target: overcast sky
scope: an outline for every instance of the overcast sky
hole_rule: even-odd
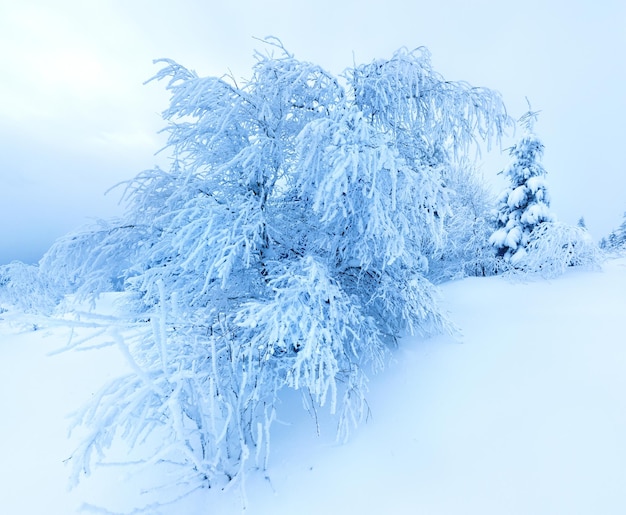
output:
[[[622,0],[533,0],[506,2],[499,0],[380,0],[240,0],[228,3],[209,0],[28,0],[0,2],[0,264],[16,259],[35,263],[56,238],[96,218],[118,215],[120,190],[103,194],[110,187],[157,163],[167,167],[167,155],[153,155],[164,145],[160,112],[166,108],[168,98],[161,83],[142,84],[160,69],[151,60],[169,56],[201,74],[220,75],[230,71],[237,77],[249,77],[255,49],[263,45],[253,37],[277,36],[299,59],[316,62],[337,75],[350,65],[387,57],[400,47],[429,47],[435,69],[450,80],[461,80],[500,91],[511,115],[519,118],[526,110],[526,96],[541,114],[536,129],[546,146],[543,164],[548,172],[553,209],[561,220],[575,224],[581,215],[597,240],[619,224],[626,209],[626,2]],[[498,188],[497,172],[506,159],[488,158],[480,170]]]

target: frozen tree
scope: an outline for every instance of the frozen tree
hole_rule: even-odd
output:
[[[538,114],[530,111],[519,120],[524,128],[524,133],[519,142],[509,150],[513,160],[504,172],[510,181],[510,185],[500,196],[496,231],[491,235],[489,242],[496,247],[498,255],[515,270],[530,273],[536,273],[546,277],[553,277],[562,273],[570,266],[596,266],[599,261],[597,247],[586,229],[582,218],[576,227],[556,221],[555,216],[549,211],[549,197],[545,180],[546,172],[540,162],[544,146],[534,133],[533,126]]]
[[[62,298],[62,293],[58,293],[54,285],[50,285],[48,281],[42,281],[39,267],[18,262],[14,262],[0,266],[0,308],[6,309],[12,307],[31,313],[36,312],[49,314],[53,312]]]
[[[445,240],[440,251],[431,257],[428,277],[435,283],[470,276],[486,276],[498,273],[507,265],[493,253],[493,247],[488,241],[496,226],[496,220],[493,214],[495,199],[484,181],[469,163],[462,163],[457,172],[447,177],[446,184],[450,192],[450,213],[445,222]]]
[[[538,113],[528,111],[520,120],[524,130],[523,136],[510,150],[511,162],[504,172],[510,183],[509,187],[502,192],[498,199],[498,219],[497,228],[490,238],[490,242],[504,259],[514,265],[524,258],[533,230],[542,223],[554,221],[549,209],[550,200],[545,179],[546,172],[541,164],[544,148],[543,144],[534,132],[534,124]]]
[[[527,252],[517,263],[517,268],[526,273],[535,273],[548,278],[555,277],[562,274],[570,266],[594,268],[599,265],[601,258],[598,247],[586,229],[578,226],[573,226],[557,221],[539,223],[532,232],[527,245]]]
[[[602,243],[602,248],[609,250],[623,250],[626,246],[626,213],[624,213],[623,220],[619,227],[612,231],[607,238],[603,238]]]
[[[124,309],[106,323],[113,341],[128,358],[132,371],[104,388],[76,419],[93,430],[73,457],[77,476],[88,471],[94,459],[120,434],[136,444],[152,433],[160,435],[151,460],[181,465],[180,481],[192,488],[240,477],[250,458],[262,467],[269,456],[270,425],[276,416],[277,398],[284,387],[299,390],[312,406],[336,412],[341,437],[366,414],[367,371],[380,369],[388,349],[403,332],[434,333],[449,327],[436,302],[436,291],[426,276],[430,260],[442,252],[452,192],[447,179],[479,140],[494,141],[509,121],[499,95],[491,91],[445,80],[433,70],[427,50],[399,51],[391,58],[352,68],[339,80],[318,66],[295,59],[277,40],[269,39],[274,53],[258,54],[251,80],[241,85],[231,78],[202,77],[169,59],[158,61],[165,66],[154,78],[166,81],[172,100],[164,113],[173,160],[170,170],[146,170],[127,185],[127,215],[88,232],[63,238],[43,260],[48,276],[59,274],[83,296],[123,288]]]

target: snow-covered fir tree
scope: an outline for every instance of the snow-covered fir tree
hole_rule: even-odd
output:
[[[77,419],[93,430],[72,458],[79,476],[120,433],[134,443],[153,433],[159,436],[152,460],[181,465],[181,481],[194,488],[239,477],[251,459],[262,467],[269,454],[270,429],[283,388],[297,389],[315,410],[325,406],[336,415],[341,436],[365,415],[368,371],[381,368],[389,348],[404,331],[427,333],[447,330],[448,322],[436,302],[436,291],[426,276],[430,259],[441,254],[452,192],[447,185],[477,140],[495,141],[509,122],[500,96],[493,91],[445,80],[432,67],[427,49],[399,50],[390,58],[351,68],[340,81],[317,65],[295,59],[277,40],[268,39],[272,52],[258,55],[251,80],[241,85],[229,78],[203,77],[168,59],[155,79],[165,80],[172,99],[164,114],[174,163],[168,171],[157,168],[143,172],[127,185],[125,216],[60,240],[40,263],[42,276],[55,277],[79,298],[121,288],[125,303],[117,316],[104,324],[131,364],[132,372],[107,385]]]
[[[528,111],[519,121],[524,130],[523,136],[509,151],[512,161],[503,172],[510,184],[501,194],[498,199],[498,207],[497,228],[490,238],[490,243],[497,249],[498,255],[515,266],[524,259],[533,230],[542,223],[554,221],[554,217],[550,211],[550,199],[546,182],[546,171],[541,163],[544,149],[544,145],[534,132],[534,124],[538,113]]]
[[[610,250],[622,250],[626,248],[626,211],[623,216],[623,220],[619,227],[618,227],[612,231],[607,238],[603,238],[601,246],[605,249]]]

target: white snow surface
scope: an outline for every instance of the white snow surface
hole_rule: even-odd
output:
[[[387,369],[371,380],[369,396],[370,417],[345,444],[335,444],[333,424],[320,412],[321,436],[296,395],[287,396],[274,429],[269,469],[247,474],[244,499],[241,486],[199,491],[170,506],[147,509],[148,514],[240,514],[270,514],[536,514],[626,514],[626,338],[623,333],[626,308],[626,258],[608,260],[600,271],[571,270],[559,279],[516,281],[502,277],[464,279],[442,285],[444,302],[461,333],[459,337],[404,338]],[[157,481],[168,482],[157,469],[136,471],[131,467],[101,467],[72,491],[67,491],[68,466],[64,464],[81,435],[67,436],[68,414],[88,400],[108,378],[117,377],[124,365],[114,348],[48,355],[66,344],[67,333],[38,321],[43,326],[34,332],[30,318],[4,313],[0,325],[0,513],[63,515],[83,513],[121,513],[156,502],[165,491],[137,493]]]

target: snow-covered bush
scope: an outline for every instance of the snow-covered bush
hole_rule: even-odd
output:
[[[535,227],[524,252],[519,254],[516,263],[516,268],[521,271],[529,273],[536,273],[546,277],[555,277],[562,274],[569,267],[577,266],[582,267],[596,267],[602,259],[598,247],[586,229],[577,226],[573,226],[560,222],[544,222]]]
[[[82,302],[86,301],[93,305],[98,294],[105,291],[121,291],[123,287],[123,277],[129,274],[132,257],[141,240],[138,228],[124,225],[117,220],[102,221],[92,226],[82,228],[59,238],[44,255],[37,265],[32,265],[16,262],[0,267],[0,302],[5,302],[28,312],[48,315],[64,309],[65,296],[71,294],[74,301]]]
[[[44,279],[39,266],[26,264],[19,262],[14,262],[0,267],[0,306],[11,307],[30,313],[50,314],[55,311],[56,307],[63,297],[63,293],[58,292],[55,286]]]
[[[391,58],[349,69],[342,82],[318,66],[297,60],[274,40],[268,40],[279,56],[258,54],[253,76],[243,86],[228,78],[202,77],[168,59],[155,79],[167,80],[172,102],[164,113],[173,160],[170,170],[146,170],[127,185],[127,215],[88,234],[72,235],[57,244],[44,260],[47,273],[60,272],[79,292],[96,294],[123,286],[126,303],[117,318],[105,320],[112,339],[127,356],[133,372],[106,386],[77,420],[93,430],[72,458],[79,476],[119,434],[134,443],[155,431],[163,443],[153,451],[152,461],[181,464],[180,480],[192,487],[238,478],[251,457],[262,467],[268,456],[270,430],[282,388],[295,388],[316,405],[337,413],[340,435],[364,417],[367,373],[381,367],[390,345],[405,331],[427,333],[445,331],[449,324],[436,303],[436,291],[425,274],[446,241],[446,220],[450,212],[450,192],[445,181],[478,138],[488,142],[499,137],[509,120],[497,93],[445,80],[432,69],[427,50],[399,51]]]
[[[502,192],[498,199],[498,211],[497,228],[490,238],[490,243],[497,249],[498,255],[514,266],[525,254],[534,228],[545,222],[555,220],[549,209],[550,201],[545,178],[546,172],[540,162],[543,155],[544,145],[534,132],[533,127],[537,113],[529,112],[520,119],[525,131],[522,137],[509,151],[512,158],[511,163],[503,172],[510,182],[509,187]]]
[[[431,257],[428,276],[435,283],[471,276],[488,276],[503,272],[507,268],[507,264],[495,254],[489,239],[496,226],[496,220],[493,214],[495,200],[485,183],[469,164],[465,164],[452,175],[447,178],[446,184],[450,192],[450,213],[445,222],[445,231],[444,242],[438,254]]]
[[[623,220],[619,227],[611,232],[607,238],[603,238],[601,243],[601,247],[605,250],[609,252],[623,253],[626,249],[626,213],[624,213]]]

